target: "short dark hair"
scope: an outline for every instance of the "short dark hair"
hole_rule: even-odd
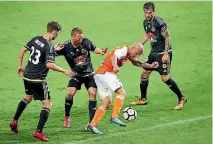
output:
[[[72,36],[76,33],[82,34],[83,32],[84,31],[80,28],[78,27],[74,27],[76,28],[73,28],[71,32],[71,36]]]
[[[148,2],[143,5],[143,9],[148,9],[152,8],[155,13],[155,6],[153,2]]]
[[[48,22],[47,27],[47,32],[51,32],[55,30],[57,31],[61,31],[61,27],[59,23],[54,21],[50,21],[52,22]]]

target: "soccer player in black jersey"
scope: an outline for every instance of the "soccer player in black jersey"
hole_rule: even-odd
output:
[[[143,45],[148,41],[146,40],[150,39],[151,45],[151,51],[146,62],[150,64],[155,61],[159,62],[159,67],[154,71],[158,71],[161,76],[162,81],[169,86],[170,89],[177,95],[178,99],[178,104],[173,108],[176,110],[180,110],[187,101],[186,97],[184,97],[181,91],[175,81],[171,78],[170,77],[170,70],[172,58],[172,49],[170,41],[170,36],[166,22],[161,18],[157,16],[154,15],[155,9],[155,4],[151,2],[146,2],[143,7],[145,18],[146,18],[143,23],[143,25],[145,32],[144,36],[141,42]],[[152,72],[154,69],[145,68],[142,73],[141,76],[140,88],[141,92],[141,98],[137,101],[132,102],[131,104],[134,105],[143,105],[147,104],[147,89],[149,81],[148,77]]]
[[[33,37],[21,50],[19,54],[19,59],[18,74],[23,77],[26,95],[23,100],[21,100],[19,104],[10,126],[11,130],[15,133],[18,133],[18,120],[21,115],[26,107],[32,100],[32,99],[36,100],[40,100],[42,104],[42,108],[40,114],[40,118],[36,129],[32,135],[37,138],[43,141],[48,141],[50,138],[46,137],[42,131],[47,120],[50,112],[51,107],[50,94],[46,80],[46,77],[48,73],[49,69],[55,70],[56,71],[61,72],[70,77],[72,77],[73,73],[60,67],[55,64],[55,51],[51,41],[56,39],[62,27],[56,22],[52,21],[47,24],[47,31],[46,35]],[[27,66],[23,70],[23,57],[27,51],[30,51],[30,57],[29,55]]]
[[[70,125],[70,114],[71,108],[73,104],[73,97],[77,91],[81,89],[81,86],[83,83],[88,91],[89,97],[89,103],[88,107],[89,111],[89,122],[91,121],[95,113],[96,109],[97,102],[96,99],[96,84],[93,77],[94,73],[93,64],[92,66],[90,54],[91,51],[97,54],[101,54],[104,55],[107,51],[107,49],[102,50],[94,45],[88,38],[84,38],[83,35],[83,31],[80,27],[76,27],[72,29],[71,34],[71,40],[67,41],[60,46],[56,48],[56,55],[63,55],[65,58],[70,67],[75,74],[75,76],[71,79],[70,80],[67,87],[67,95],[65,99],[65,112],[64,123],[64,127],[69,127]]]

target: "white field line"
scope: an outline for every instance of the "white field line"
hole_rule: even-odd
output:
[[[180,120],[167,123],[163,123],[156,125],[142,128],[134,129],[135,130],[121,132],[113,133],[108,132],[107,135],[103,134],[105,135],[101,135],[98,137],[94,137],[83,140],[76,141],[65,143],[66,144],[85,144],[90,141],[93,141],[105,138],[109,138],[121,135],[125,135],[133,133],[136,133],[142,131],[147,131],[160,128],[176,125],[188,123],[201,120],[212,118],[212,115],[204,115],[206,116],[201,116],[197,117],[184,120]]]

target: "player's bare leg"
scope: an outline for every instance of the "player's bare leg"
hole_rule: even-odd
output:
[[[110,96],[105,96],[107,97],[102,98],[102,105],[97,109],[93,118],[89,125],[88,124],[87,130],[92,132],[96,134],[103,134],[102,132],[97,129],[97,125],[99,124],[101,120],[104,116],[107,109],[109,109],[109,108],[111,104],[111,100]]]
[[[153,71],[143,70],[142,74],[141,75],[140,89],[141,93],[141,98],[140,96],[139,100],[134,101],[129,104],[133,105],[146,105],[147,103],[147,90],[149,82],[149,76],[152,72]]]
[[[117,124],[121,126],[126,126],[126,124],[122,122],[119,118],[120,111],[122,107],[124,99],[125,99],[126,95],[126,93],[124,89],[122,88],[118,88],[115,92],[118,94],[115,99],[114,101],[113,108],[112,116],[111,117],[110,122],[113,123]]]
[[[95,114],[96,110],[97,103],[96,98],[96,93],[97,89],[92,87],[91,86],[88,90],[89,98],[88,111],[89,109],[89,121],[87,125],[86,124],[85,129],[86,131],[89,124],[92,120]]]
[[[45,100],[41,101],[42,105],[42,109],[40,113],[40,118],[38,123],[37,128],[32,134],[35,138],[40,139],[42,141],[49,141],[50,139],[44,135],[46,134],[43,133],[43,129],[45,124],[48,119],[48,118],[50,111],[52,105],[50,100]]]
[[[64,123],[64,127],[68,128],[69,126],[70,128],[70,113],[73,103],[73,98],[77,90],[75,87],[68,87],[67,90],[67,95],[65,99],[65,112]]]
[[[184,104],[188,101],[187,100],[185,96],[184,97],[181,91],[175,81],[171,79],[169,75],[161,75],[162,81],[169,86],[170,89],[177,95],[178,99],[178,103],[174,108],[175,110],[179,110],[183,108]]]
[[[11,129],[11,131],[15,132],[13,133],[18,133],[18,120],[21,115],[26,107],[32,100],[32,96],[30,95],[26,95],[24,99],[20,101],[20,102],[18,106],[15,114],[13,118],[13,119],[9,125]]]

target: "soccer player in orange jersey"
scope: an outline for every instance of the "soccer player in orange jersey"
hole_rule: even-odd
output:
[[[98,130],[96,126],[97,126],[104,115],[106,110],[108,109],[111,103],[112,99],[112,94],[116,92],[117,95],[114,101],[114,105],[112,115],[110,121],[112,123],[118,124],[118,125],[122,126],[126,126],[126,124],[122,122],[119,118],[119,116],[120,110],[123,104],[123,102],[126,96],[126,93],[121,82],[117,76],[116,75],[119,71],[119,67],[121,67],[127,60],[131,60],[132,64],[140,67],[153,68],[157,68],[159,64],[155,62],[151,64],[144,63],[137,60],[138,57],[142,54],[143,54],[143,45],[140,43],[135,43],[130,46],[123,46],[115,48],[112,52],[107,55],[104,61],[99,68],[98,68],[94,77],[97,87],[97,89],[102,101],[102,105],[97,109],[95,115],[92,120],[87,127],[87,130],[97,134],[103,134],[102,132]]]

